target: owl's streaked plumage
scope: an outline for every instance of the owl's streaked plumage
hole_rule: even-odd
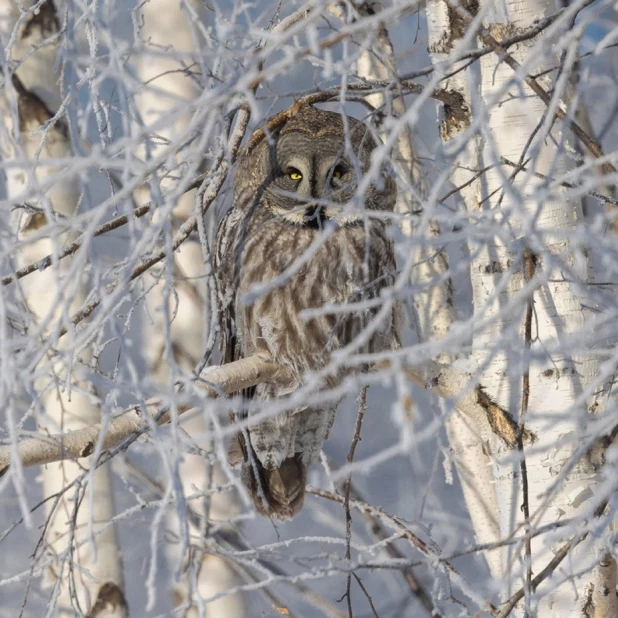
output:
[[[273,135],[266,138],[240,159],[235,177],[233,205],[219,225],[216,239],[215,264],[223,330],[222,345],[224,363],[265,352],[291,371],[294,378],[263,383],[246,395],[263,402],[288,395],[301,385],[305,371],[325,368],[332,352],[352,342],[376,313],[377,308],[327,312],[307,321],[298,317],[301,310],[359,302],[376,296],[394,281],[395,259],[385,220],[369,216],[372,211],[393,210],[396,194],[393,178],[384,173],[366,188],[363,198],[350,202],[370,165],[375,142],[367,126],[348,116],[345,121],[341,115],[304,106]],[[242,479],[251,492],[259,512],[284,519],[293,517],[303,506],[307,466],[317,459],[332,425],[338,401],[315,408],[309,405],[282,413],[251,426],[246,434],[239,434],[236,451],[243,464]],[[359,350],[377,351],[398,346],[397,306]],[[270,283],[251,303],[243,303],[243,297],[255,288]],[[344,378],[343,370],[330,374],[326,385],[332,388]]]

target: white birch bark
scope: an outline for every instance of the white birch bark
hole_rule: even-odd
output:
[[[450,278],[438,285],[435,280],[448,274],[448,259],[444,251],[437,252],[435,246],[426,240],[438,238],[440,234],[439,226],[433,218],[436,204],[425,199],[421,202],[425,211],[416,230],[404,222],[402,228],[414,248],[417,264],[412,275],[415,282],[425,285],[426,289],[414,297],[420,340],[435,340],[439,347],[439,340],[447,334],[456,316],[453,302]],[[479,543],[491,543],[498,539],[499,535],[495,497],[489,462],[482,444],[470,423],[458,410],[447,418],[446,424],[453,460],[457,468],[463,492],[468,504],[472,504],[477,524]],[[415,203],[413,185],[419,198],[427,197],[424,177],[413,146],[411,126],[399,134],[393,160],[409,190],[400,188],[398,194],[397,213],[411,213]],[[360,77],[370,80],[393,80],[398,74],[395,64],[393,51],[386,32],[383,27],[377,35],[377,43],[363,53],[359,59],[357,69]],[[406,106],[403,97],[394,97],[390,102],[393,114],[399,117],[405,114]],[[384,95],[377,94],[367,97],[376,108],[389,104]],[[487,552],[488,561],[498,567],[499,551]],[[450,354],[443,352],[438,356],[441,361],[447,363],[453,360]],[[373,12],[379,12],[378,2],[371,3]]]
[[[73,154],[62,118],[41,133],[42,126],[50,119],[60,103],[59,73],[53,71],[58,47],[59,17],[51,1],[42,4],[36,12],[27,9],[37,3],[25,2],[22,9],[11,0],[1,0],[0,5],[0,34],[9,64],[15,71],[16,81],[5,85],[1,106],[4,121],[0,139],[1,158],[4,162],[23,161],[19,164],[5,167],[8,198],[16,205],[28,203],[35,211],[14,210],[13,228],[23,247],[15,259],[18,265],[26,264],[56,251],[74,236],[56,225],[62,216],[70,218],[77,208],[80,190],[76,180],[62,179],[61,169],[49,161],[70,158]],[[48,521],[44,539],[44,553],[53,558],[45,578],[50,588],[57,616],[78,616],[122,618],[128,615],[123,589],[122,565],[114,526],[106,526],[114,514],[110,468],[104,465],[64,493],[58,501],[48,500],[45,505]],[[100,409],[92,403],[91,386],[83,379],[79,367],[90,360],[90,350],[74,351],[69,338],[47,352],[36,369],[37,379],[26,378],[36,396],[33,406],[37,414],[37,430],[44,434],[80,429],[100,421]],[[32,320],[31,328],[49,334],[58,322],[62,322],[80,306],[87,291],[87,277],[77,262],[66,260],[55,267],[33,274],[21,283],[22,299]],[[87,458],[80,462],[62,461],[44,466],[42,473],[45,497],[54,496],[86,471],[93,460]],[[50,182],[51,188],[45,192],[38,187]]]
[[[480,382],[492,398],[517,417],[522,411],[523,377],[529,367],[529,400],[525,426],[537,436],[536,444],[524,448],[528,485],[527,497],[531,528],[573,517],[589,509],[595,482],[594,472],[582,457],[571,470],[563,470],[579,445],[577,437],[589,412],[582,396],[597,375],[597,364],[582,342],[577,350],[562,348],[569,335],[584,331],[585,321],[592,318],[585,313],[583,299],[575,285],[546,283],[557,277],[561,262],[586,279],[586,261],[569,243],[569,233],[582,218],[580,204],[571,204],[559,193],[545,194],[540,190],[541,180],[528,173],[519,173],[511,182],[508,178],[512,170],[496,167],[460,193],[470,214],[492,213],[509,232],[470,244],[472,285],[475,319],[495,318],[492,323],[474,333],[474,354]],[[462,185],[474,171],[499,162],[501,156],[517,163],[527,147],[528,167],[538,173],[552,176],[569,168],[558,127],[543,121],[546,106],[521,79],[513,80],[514,70],[492,53],[479,58],[479,66],[452,77],[446,86],[460,91],[464,104],[461,111],[472,111],[464,122],[448,113],[442,124],[442,136],[447,152],[455,153],[463,138],[469,141],[453,161],[453,184]],[[519,530],[523,523],[521,474],[518,452],[491,452],[492,475],[470,476],[466,500],[479,541],[496,540],[497,530],[488,531],[475,496],[487,495],[496,488],[490,500],[500,527],[499,536],[505,538]],[[591,575],[575,576],[576,571],[594,565],[594,550],[588,545],[576,547],[560,565],[559,576],[526,593],[511,615],[535,615],[551,617],[581,616]],[[462,14],[442,0],[435,0],[427,4],[431,49],[436,66],[456,50],[462,36],[473,49],[478,44]],[[542,0],[527,0],[504,4],[491,2],[481,5],[483,24],[498,41],[520,31],[553,10],[553,4]],[[494,577],[500,582],[502,601],[526,584],[527,559],[524,543],[487,555]],[[531,540],[531,576],[538,574],[573,533],[571,529]],[[535,48],[535,39],[512,46],[508,52],[524,65],[525,74],[535,74],[555,65],[556,58]],[[532,361],[527,353],[524,326],[530,295],[534,303],[531,350],[536,355]],[[531,283],[524,274],[524,247],[536,254]],[[475,448],[483,462],[479,467],[489,472],[488,461],[477,446],[462,444],[463,448]],[[561,471],[565,476],[555,492],[547,495]],[[469,122],[478,122],[473,136],[463,135]],[[476,3],[463,2],[461,6],[475,14],[479,8]],[[508,218],[500,219],[499,209],[512,211]],[[560,585],[563,578],[575,581]],[[540,123],[539,134],[531,138]]]
[[[171,387],[175,372],[170,370],[170,363],[174,362],[181,371],[190,374],[204,353],[209,320],[204,260],[199,242],[189,239],[173,257],[173,294],[162,280],[148,295],[147,303],[150,320],[144,320],[144,351],[151,375],[156,380]],[[145,127],[193,101],[198,94],[198,82],[189,73],[199,71],[199,66],[191,66],[191,59],[200,56],[195,44],[200,2],[171,0],[150,0],[140,6],[143,23],[141,37],[145,47],[135,70],[146,87],[136,103]],[[241,593],[221,597],[205,606],[202,601],[224,592],[239,583],[236,575],[226,562],[215,556],[205,554],[201,566],[190,564],[186,556],[179,556],[179,546],[187,548],[182,542],[178,546],[170,544],[166,548],[172,571],[182,562],[185,573],[173,591],[175,605],[189,604],[192,608],[186,616],[222,616],[232,618],[246,615]],[[177,470],[185,495],[194,494],[196,488],[205,489],[221,480],[217,467],[211,471],[203,457],[183,452],[182,441],[171,452],[180,458]],[[144,151],[145,158],[155,156],[186,129],[190,116],[188,111],[167,128],[152,135]],[[214,521],[224,521],[233,516],[236,507],[228,492],[213,497],[207,505],[204,500],[200,512]],[[185,433],[206,451],[213,450],[199,437],[207,428],[202,415],[192,415],[181,420],[174,435],[179,438]],[[174,187],[183,172],[183,154],[170,152],[168,170],[172,172],[168,178],[148,179],[151,188],[156,184],[164,191]],[[195,191],[182,195],[174,209],[174,218],[185,221],[194,209]],[[182,537],[184,527],[174,510],[168,516],[168,526]],[[148,192],[146,185],[137,199],[142,202],[157,198],[156,191]],[[190,526],[189,531],[194,538],[201,538],[205,533]],[[191,568],[200,568],[195,584]]]
[[[396,211],[400,213],[411,213],[416,202],[417,208],[422,203],[425,212],[420,226],[415,229],[407,222],[402,223],[402,231],[409,237],[416,256],[416,267],[413,273],[414,282],[426,285],[426,291],[414,295],[420,340],[435,340],[439,347],[439,339],[446,335],[456,317],[450,279],[436,285],[436,279],[449,274],[448,259],[444,251],[438,252],[432,244],[427,244],[425,240],[439,237],[439,226],[431,217],[437,205],[426,200],[414,202],[414,193],[419,198],[426,197],[426,180],[414,148],[412,136],[413,128],[408,126],[398,136],[397,145],[392,157],[406,189],[399,188]],[[489,462],[482,444],[470,421],[457,410],[447,418],[446,426],[453,457],[467,503],[472,504],[477,524],[479,543],[489,543],[496,541],[499,537],[495,495]],[[361,78],[375,81],[396,79],[398,74],[392,46],[386,30],[383,26],[373,40],[367,40],[363,43],[370,48],[363,50],[357,64],[357,72]],[[401,117],[407,112],[404,98],[395,96],[388,102],[384,94],[374,94],[366,97],[375,108],[390,108],[394,116]],[[360,14],[366,14],[368,8],[374,14],[380,11],[380,2],[368,2],[358,8]],[[487,559],[498,567],[498,551],[487,552]],[[453,360],[450,354],[443,352],[438,356],[442,362],[449,363]]]
[[[392,157],[400,181],[396,212],[407,215],[422,206],[424,211],[420,225],[413,229],[409,220],[403,220],[401,227],[415,253],[416,265],[412,275],[414,282],[424,284],[425,290],[414,295],[418,333],[421,340],[435,340],[439,348],[439,340],[447,334],[456,316],[453,303],[448,261],[445,251],[438,251],[429,240],[439,238],[440,228],[433,218],[437,205],[427,200],[426,179],[415,151],[412,136],[415,128],[407,125],[398,135]],[[470,419],[457,410],[447,418],[446,426],[452,453],[467,504],[472,505],[479,543],[492,543],[500,538],[493,479],[488,458],[478,432],[471,424]],[[361,42],[363,49],[357,61],[357,74],[368,81],[391,81],[397,79],[398,73],[392,45],[386,28],[382,24],[378,31]],[[373,94],[366,97],[372,106],[386,114],[401,118],[406,112],[405,99],[395,93],[388,98],[383,94]],[[367,2],[356,7],[360,16],[380,13],[381,2]],[[485,553],[497,573],[500,567],[500,550]],[[445,363],[453,362],[452,356],[443,351],[438,358]],[[340,17],[343,13],[338,6],[332,11]],[[435,283],[441,277],[442,283]]]
[[[453,304],[451,283],[448,277],[448,259],[444,251],[437,252],[435,246],[427,240],[438,238],[440,233],[439,226],[434,220],[436,204],[427,200],[426,181],[419,160],[415,153],[412,136],[415,125],[406,127],[398,135],[392,157],[400,182],[396,211],[402,214],[410,213],[422,204],[424,213],[420,224],[414,230],[409,221],[403,220],[401,227],[415,253],[416,263],[412,276],[414,282],[424,285],[426,290],[414,295],[418,333],[421,340],[439,340],[447,334],[456,316]],[[446,425],[453,458],[456,465],[466,501],[474,515],[479,543],[491,543],[500,539],[497,515],[497,503],[489,461],[477,428],[472,426],[469,418],[457,410],[447,418]],[[368,81],[391,81],[397,79],[398,73],[393,50],[386,28],[382,24],[377,31],[359,42],[363,50],[357,60],[357,74]],[[406,113],[405,99],[395,93],[388,98],[383,94],[372,94],[367,97],[368,102],[383,113],[401,117]],[[381,2],[367,2],[356,7],[360,17],[380,13]],[[500,568],[500,551],[486,552],[488,560],[497,572]],[[443,351],[438,358],[445,363],[453,362],[451,355]],[[334,5],[330,10],[340,18],[345,14],[340,7]],[[442,283],[436,284],[437,278],[442,278]]]
[[[489,458],[478,428],[456,411],[447,421],[447,432],[452,453],[458,472],[463,492],[479,543],[496,543],[500,537],[498,517],[498,502]],[[446,1],[429,1],[426,6],[429,32],[429,49],[435,65],[447,58],[458,38],[452,31]],[[471,96],[467,73],[457,73],[443,86],[461,95],[462,106],[457,117],[442,118],[441,137],[445,143],[465,130],[470,122]],[[464,168],[475,170],[478,166],[478,146],[475,139],[470,139],[459,159],[460,164],[453,167],[452,184],[459,187],[469,181],[472,173]],[[503,571],[501,549],[484,553],[494,577],[501,578]],[[466,205],[477,203],[478,181],[461,190],[460,194]],[[431,314],[424,320],[431,321]],[[423,316],[421,308],[418,315]]]
[[[448,273],[448,260],[445,251],[437,251],[436,244],[431,241],[439,237],[440,230],[435,218],[436,204],[427,201],[427,176],[424,172],[414,146],[413,135],[417,128],[418,114],[414,114],[411,119],[398,134],[391,158],[399,178],[396,212],[406,216],[401,223],[401,229],[410,240],[410,246],[415,252],[416,264],[412,274],[412,281],[427,287],[423,291],[414,295],[414,302],[418,323],[418,333],[421,340],[438,339],[446,335],[455,317],[452,301],[451,283],[449,279],[438,286],[435,281]],[[362,51],[357,62],[358,77],[371,81],[397,81],[399,74],[392,45],[385,25],[381,24],[376,32],[361,41]],[[405,115],[407,110],[405,99],[395,89],[388,98],[385,94],[378,93],[367,96],[368,102],[388,116],[399,118]],[[360,17],[379,14],[383,3],[376,1],[369,1],[357,7]],[[409,215],[420,208],[425,212],[419,219],[420,224],[413,228]],[[446,362],[450,356],[444,353],[439,359]]]

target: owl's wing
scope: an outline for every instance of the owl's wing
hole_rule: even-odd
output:
[[[219,224],[216,235],[215,243],[214,260],[215,275],[219,320],[221,331],[220,347],[222,359],[222,363],[226,364],[240,359],[240,344],[236,329],[235,302],[238,280],[236,273],[235,229],[236,215],[233,208],[228,211]]]
[[[363,291],[366,298],[378,298],[382,290],[390,287],[395,283],[397,271],[394,247],[394,243],[388,236],[388,226],[380,224],[374,225],[373,231],[375,242],[372,255],[369,261],[369,282]],[[384,331],[375,335],[372,339],[370,349],[375,352],[391,349],[399,349],[401,345],[401,329],[403,322],[402,306],[400,301],[396,301],[393,305],[390,318]],[[380,308],[377,307],[369,311],[369,318],[373,318]]]
[[[237,253],[236,240],[239,221],[239,214],[232,208],[225,215],[218,226],[215,242],[214,260],[215,276],[219,317],[221,362],[225,364],[238,360],[242,358],[241,340],[238,332],[235,307],[238,284],[238,272],[239,262]],[[247,460],[248,455],[244,437],[240,433],[230,442],[228,455],[231,465]],[[243,398],[248,399],[253,397],[255,387],[242,390]],[[247,416],[241,412],[236,415],[229,413],[230,423],[235,423],[237,417],[243,418]]]

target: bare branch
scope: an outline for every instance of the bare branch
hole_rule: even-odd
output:
[[[34,438],[28,438],[17,444],[17,453],[24,467],[36,466],[66,459],[78,459],[92,454],[101,432],[105,431],[102,448],[108,449],[119,444],[132,434],[147,429],[151,423],[147,416],[159,424],[169,423],[169,415],[165,406],[157,399],[151,399],[144,410],[137,406],[129,408],[106,424],[101,423],[68,433]],[[257,355],[220,367],[212,367],[205,370],[201,376],[204,383],[210,385],[205,389],[215,398],[220,393],[229,394],[249,387],[272,378],[279,370],[278,366]],[[13,451],[12,445],[0,446],[0,476],[6,473],[9,467]],[[191,408],[181,406],[177,413],[182,414]]]

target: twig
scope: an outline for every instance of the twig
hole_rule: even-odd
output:
[[[597,158],[603,158],[605,155],[600,144],[580,127],[574,120],[569,117],[559,104],[554,111],[559,120],[566,121],[571,130],[586,147],[593,156]],[[489,33],[481,32],[479,37],[494,50],[500,57],[505,62],[516,72],[521,71],[521,65],[508,53],[504,49]],[[532,76],[525,74],[524,80],[537,96],[549,107],[551,103],[551,97],[539,83]],[[618,171],[610,162],[603,162],[601,166],[605,174],[614,174]]]
[[[226,551],[215,552],[211,545],[207,548],[205,553],[212,554],[225,559],[228,563],[240,576],[248,581],[259,582],[259,578],[250,570],[249,565],[245,564],[234,558],[233,552],[238,553],[248,553],[252,550],[234,529],[217,527],[212,533],[212,537],[217,544]],[[164,483],[151,475],[135,462],[125,457],[122,461],[122,474],[131,478],[144,487],[158,499],[162,499],[165,494]],[[326,600],[315,593],[301,582],[290,580],[283,583],[296,589],[306,602],[321,611],[324,615],[334,618],[344,618],[344,614]],[[256,557],[255,563],[268,572],[279,577],[285,577],[286,573],[273,562]],[[284,607],[284,604],[269,587],[260,587],[259,589],[276,607]],[[188,504],[188,515],[193,525],[199,530],[202,516]]]
[[[352,506],[360,510],[369,512],[385,520],[417,549],[424,555],[434,561],[439,561],[455,578],[462,591],[475,601],[483,611],[487,611],[493,616],[498,616],[498,609],[490,602],[481,599],[475,594],[466,580],[458,572],[447,559],[441,557],[439,553],[433,548],[408,529],[397,517],[390,514],[379,507],[356,501],[351,501]],[[307,493],[342,504],[346,503],[344,497],[329,491],[311,487],[307,487]]]
[[[521,411],[517,434],[517,446],[520,456],[520,464],[522,484],[522,509],[524,514],[525,528],[525,539],[524,543],[526,559],[526,580],[524,588],[527,600],[527,606],[525,612],[526,618],[528,617],[528,605],[531,593],[532,577],[532,559],[530,529],[530,516],[528,478],[526,460],[524,449],[524,438],[526,416],[528,411],[530,391],[530,364],[527,360],[522,380],[522,394]],[[525,358],[528,359],[532,341],[532,324],[534,297],[531,290],[527,304],[524,327]],[[535,268],[534,257],[529,248],[525,247],[523,254],[523,269],[525,281],[530,282],[534,276]]]
[[[42,271],[50,267],[54,260],[59,261],[64,258],[73,254],[82,246],[85,240],[98,237],[123,226],[129,222],[133,218],[138,219],[149,213],[153,206],[153,202],[149,202],[138,207],[134,208],[131,214],[121,215],[95,228],[92,233],[81,235],[69,245],[62,250],[56,255],[49,254],[36,262],[29,264],[19,269],[10,275],[4,276],[1,280],[2,285],[6,286],[34,272]],[[185,192],[186,193],[199,187],[203,181],[207,176],[207,172],[196,177],[194,181],[188,186]]]
[[[568,554],[570,550],[582,541],[587,535],[587,533],[580,537],[572,539],[569,541],[558,550],[552,559],[540,573],[531,581],[530,590],[535,591],[539,584],[552,574],[557,567]],[[526,585],[519,590],[507,601],[503,607],[495,616],[495,618],[507,618],[516,606],[519,601],[525,596]]]
[[[517,168],[518,170],[530,173],[539,179],[548,180],[554,180],[554,179],[536,171],[532,171],[524,165],[519,165],[514,162],[509,160],[504,157],[500,157],[500,161],[507,166]],[[613,206],[618,207],[618,200],[611,197],[592,190],[585,190],[584,194],[597,199]],[[566,181],[559,181],[559,185],[566,188],[577,190],[581,190],[582,187]]]
[[[371,597],[357,574],[354,571],[352,574],[367,599],[373,614],[374,618],[380,618],[376,610]]]
[[[430,596],[421,584],[416,580],[411,567],[403,567],[402,573],[411,590],[412,594],[416,597],[431,616],[435,610]],[[379,540],[386,540],[390,535],[385,531],[383,526],[378,517],[367,511],[361,510],[361,517],[366,523],[372,535]],[[389,556],[398,559],[405,559],[403,554],[394,544],[390,543],[384,547]],[[351,499],[357,502],[367,502],[362,495],[351,482],[350,485],[350,495]]]
[[[336,32],[315,44],[296,51],[293,57],[298,60],[312,55],[316,50],[324,50],[331,49],[343,41],[360,32],[365,32],[369,29],[379,27],[386,22],[395,22],[414,10],[419,4],[418,0],[413,0],[400,6],[395,6],[385,10],[378,16],[367,17],[360,22],[355,21],[344,25]],[[261,70],[261,65],[271,50],[265,45],[257,57],[257,74],[252,78],[247,87],[253,90],[269,78],[269,75]],[[274,64],[269,70],[276,71],[278,66]],[[281,46],[281,40],[276,45]],[[290,62],[288,57],[285,62]]]
[[[367,406],[367,385],[362,387],[357,402],[359,406],[353,439],[346,460],[349,466],[353,461],[356,447],[361,438],[362,423]],[[346,541],[345,558],[351,561],[351,525],[352,521],[350,509],[351,473],[347,477],[344,486],[344,503],[346,527]],[[349,618],[353,618],[351,602],[351,573],[347,575],[346,594]]]
[[[439,363],[435,361],[428,361],[422,369],[412,368],[405,369],[405,374],[407,379],[441,397],[455,400],[456,407],[467,417],[473,419],[485,440],[492,435],[498,436],[509,448],[516,448],[518,426],[508,411],[499,406],[486,392],[481,385],[471,388],[465,382],[469,378],[453,369],[451,365]],[[523,437],[526,442],[534,442],[535,438],[534,434],[525,429]],[[384,369],[384,364],[380,363],[379,367]]]

